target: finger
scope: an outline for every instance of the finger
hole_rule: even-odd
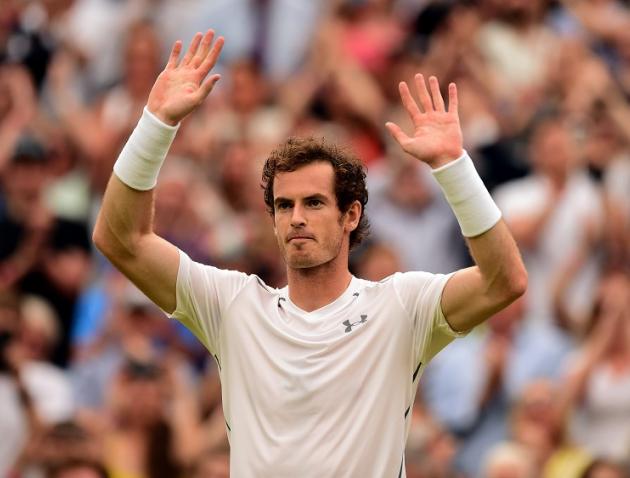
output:
[[[429,79],[429,85],[434,106],[435,106],[435,110],[441,112],[445,112],[445,106],[444,102],[439,86],[439,82],[435,76],[431,76]]]
[[[426,85],[424,78],[422,74],[416,74],[414,78],[419,99],[421,105],[425,112],[433,111],[433,105],[428,91]]]
[[[166,69],[172,69],[176,67],[182,47],[182,42],[178,40],[174,44],[171,51],[168,62],[167,61]]]
[[[199,69],[203,76],[207,75],[209,72],[215,65],[219,57],[224,44],[224,37],[219,37],[214,44],[210,52],[206,57],[204,61],[201,65]]]
[[[407,84],[404,81],[399,83],[399,90],[402,102],[405,108],[416,126],[419,122],[422,114],[411,94]]]
[[[193,66],[197,67],[202,64],[208,53],[210,49],[214,35],[214,30],[208,30],[204,36],[200,44],[200,47],[196,53],[192,61]]]
[[[196,33],[192,40],[188,49],[180,65],[188,65],[194,56],[198,48],[202,38],[202,33]]]
[[[458,112],[458,101],[457,88],[455,83],[450,83],[449,86],[449,99],[448,112],[457,114]]]
[[[398,125],[392,122],[387,122],[385,125],[388,130],[393,137],[399,144],[404,150],[405,146],[404,145],[408,143],[410,139]]]
[[[220,74],[215,74],[205,80],[201,85],[198,91],[199,99],[198,97],[199,102],[203,101],[209,94],[213,88],[215,84],[220,80]]]

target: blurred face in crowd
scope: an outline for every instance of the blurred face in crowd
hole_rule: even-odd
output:
[[[150,89],[160,70],[160,45],[154,29],[149,24],[139,24],[131,29],[128,41],[126,45],[125,58],[126,83],[131,91],[132,95],[145,95]]]
[[[400,259],[394,250],[383,244],[376,244],[371,246],[363,253],[357,266],[357,273],[362,278],[373,281],[379,281],[393,274],[401,269]]]
[[[615,273],[604,279],[600,288],[599,295],[600,306],[598,315],[594,318],[596,325],[604,326],[605,322],[612,323],[613,326],[610,340],[607,347],[607,353],[612,355],[619,354],[623,354],[630,350],[630,281],[625,273]]]
[[[42,193],[44,187],[47,180],[47,171],[45,166],[41,164],[25,163],[12,164],[6,169],[3,182],[3,189],[5,193],[8,207],[10,214],[14,219],[23,221],[32,216],[41,205]]]
[[[535,132],[531,144],[530,156],[532,162],[538,171],[554,180],[563,181],[566,179],[576,164],[577,153],[574,141],[568,129],[560,122],[555,121],[542,124]]]
[[[425,170],[421,169],[422,165],[418,162],[405,161],[400,167],[390,185],[389,194],[392,200],[404,208],[418,211],[421,210],[430,203],[434,195],[426,183],[428,179],[426,175]]]
[[[330,163],[318,161],[304,166],[294,171],[278,173],[274,183],[274,224],[279,248],[288,267],[298,269],[311,268],[331,262],[340,256],[345,251],[343,259],[346,264],[349,245],[349,233],[357,227],[360,209],[357,202],[344,215],[339,210],[334,189],[334,172]]]
[[[264,79],[253,64],[245,61],[233,63],[231,70],[231,77],[230,98],[232,105],[236,111],[243,113],[248,113],[257,109],[263,101],[265,96],[265,86]]]
[[[118,405],[118,414],[129,424],[140,427],[150,426],[162,419],[164,395],[163,381],[164,377],[161,370],[152,364],[135,364],[127,366],[123,371]]]
[[[33,443],[32,456],[36,458],[40,463],[50,465],[60,465],[59,469],[54,467],[51,478],[57,478],[61,476],[67,476],[64,473],[74,469],[87,467],[94,471],[93,464],[98,463],[101,453],[101,443],[99,439],[89,433],[75,422],[63,422],[45,429],[42,437]]]

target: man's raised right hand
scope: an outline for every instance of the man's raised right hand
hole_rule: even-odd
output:
[[[219,57],[224,41],[223,37],[219,37],[213,44],[214,30],[208,30],[205,35],[198,33],[194,36],[188,50],[183,58],[179,61],[182,45],[181,41],[175,42],[165,69],[161,72],[153,86],[148,99],[147,106],[150,112],[167,124],[176,125],[187,115],[203,102],[221,76],[217,74],[207,77]]]

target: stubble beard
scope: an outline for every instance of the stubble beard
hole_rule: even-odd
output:
[[[282,250],[283,259],[288,269],[298,269],[303,272],[305,272],[310,269],[314,271],[319,268],[331,263],[338,257],[341,252],[343,242],[341,238],[336,238],[336,240],[327,244],[315,251],[310,251],[305,250],[308,244],[298,248],[298,251],[290,253],[288,248],[295,247],[290,244],[285,244]]]

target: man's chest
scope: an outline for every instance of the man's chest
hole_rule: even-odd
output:
[[[245,301],[234,308],[225,320],[221,338],[221,354],[223,361],[222,382],[235,393],[255,396],[260,406],[276,410],[280,402],[287,410],[294,408],[302,413],[311,410],[316,411],[338,402],[341,396],[346,400],[358,400],[369,389],[377,389],[385,385],[402,386],[404,382],[388,384],[397,372],[404,378],[409,367],[412,346],[411,335],[402,311],[391,305],[356,300],[330,314],[324,314],[318,317],[306,317],[287,309],[281,301],[273,307],[250,307]]]

